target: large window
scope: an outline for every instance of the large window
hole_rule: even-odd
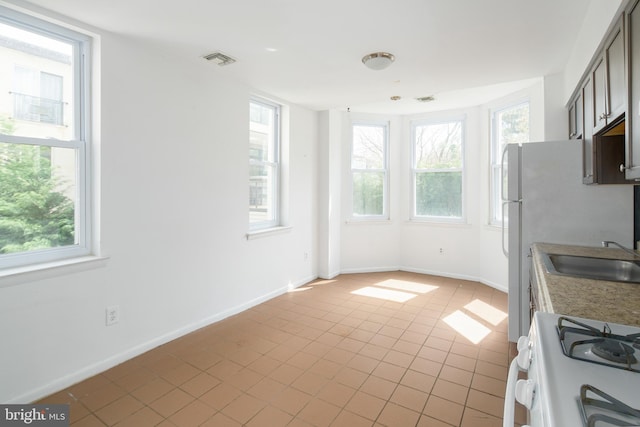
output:
[[[89,39],[85,36],[58,26],[0,7],[0,268],[13,267],[45,262],[89,254],[91,229],[89,169],[90,147],[88,139],[88,93]]]
[[[353,124],[352,129],[351,164],[352,190],[352,217],[362,219],[388,219],[388,195],[387,149],[388,129],[387,124]]]
[[[280,110],[279,106],[263,100],[253,99],[250,103],[250,132],[249,155],[250,168],[249,185],[249,200],[250,230],[256,230],[270,228],[280,225],[279,205],[280,201]]]
[[[413,201],[412,218],[417,219],[423,219],[443,221],[461,221],[463,217],[463,120],[458,120],[438,123],[412,122],[412,167]]]
[[[529,141],[529,102],[527,101],[494,111],[492,115],[491,167],[491,203],[490,222],[495,225],[499,224],[508,218],[503,218],[502,199],[501,192],[506,190],[506,172],[507,164],[504,165],[504,170],[501,169],[502,155],[504,149],[507,144],[511,144],[524,143]]]

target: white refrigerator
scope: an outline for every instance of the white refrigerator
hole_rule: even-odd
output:
[[[582,185],[582,146],[580,140],[508,144],[503,153],[502,163],[503,199],[503,212],[508,212],[508,218],[503,229],[503,250],[508,257],[508,300],[509,320],[508,339],[514,343],[520,335],[527,335],[529,327],[529,291],[530,247],[533,242],[541,242],[593,246],[600,246],[603,240],[612,240],[628,247],[633,245],[633,232],[634,198],[632,185]]]

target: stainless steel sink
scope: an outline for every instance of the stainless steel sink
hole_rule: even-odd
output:
[[[640,283],[640,263],[637,261],[579,256],[571,255],[549,254],[544,253],[542,259],[548,272],[552,274],[578,277],[592,279],[625,282]]]

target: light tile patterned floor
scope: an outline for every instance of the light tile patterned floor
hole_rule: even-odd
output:
[[[458,426],[472,427],[501,426],[504,391],[510,352],[506,334],[507,296],[480,283],[405,272],[342,275],[332,280],[318,280],[239,314],[180,338],[42,400],[46,403],[70,403],[72,426],[179,426],[269,426],[417,426],[421,427]]]

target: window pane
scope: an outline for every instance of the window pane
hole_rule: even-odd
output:
[[[462,121],[448,123],[423,125],[415,126],[415,145],[414,149],[415,167],[419,169],[437,169],[462,168]]]
[[[462,172],[458,171],[456,172],[426,172],[416,173],[416,193],[415,197],[416,201],[416,216],[462,217]]]
[[[10,124],[10,128],[0,125],[0,133],[7,133],[8,128],[13,135],[40,138],[51,138],[65,140],[77,138],[74,134],[73,112],[74,106],[73,98],[74,58],[72,44],[5,24],[0,23],[0,75],[4,77],[0,79],[0,117]]]
[[[384,183],[384,172],[355,172],[353,175],[353,215],[383,215]]]
[[[385,127],[381,126],[375,126],[353,125],[352,169],[384,169],[385,132]]]
[[[0,143],[0,254],[30,251],[76,244],[75,207],[77,181],[76,150],[52,147]]]
[[[249,198],[250,208],[250,223],[258,223],[267,222],[275,220],[275,215],[273,199],[275,183],[275,166],[264,164],[250,165],[250,176],[249,180],[250,188],[250,194]]]
[[[250,165],[249,184],[249,220],[250,228],[257,229],[270,227],[278,225],[279,219],[278,213],[279,199],[279,136],[278,115],[279,107],[268,103],[263,103],[251,100],[249,114],[250,122],[249,161]]]
[[[276,139],[276,127],[274,126],[275,116],[275,108],[267,105],[252,103],[250,105],[250,159],[266,161],[274,161],[277,152],[275,147]]]
[[[500,149],[496,150],[496,154],[500,155],[504,146],[504,145],[512,143],[523,143],[529,141],[529,104],[525,103],[509,109],[501,111],[497,113],[498,117],[497,124],[500,143]]]

